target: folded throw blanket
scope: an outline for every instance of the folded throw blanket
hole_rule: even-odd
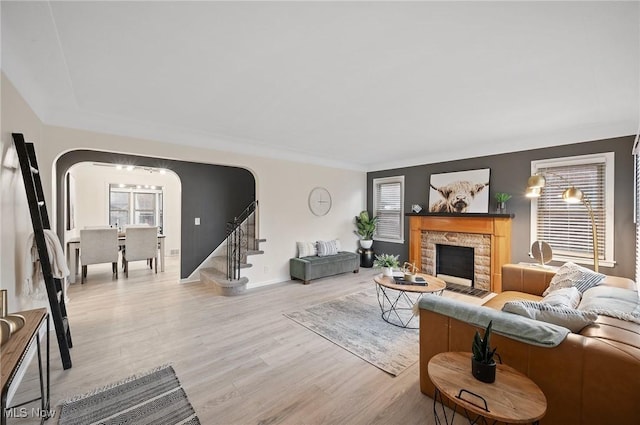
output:
[[[34,234],[32,232],[27,239],[25,262],[25,272],[26,278],[23,287],[23,294],[28,295],[36,299],[47,299],[47,293],[44,283],[44,279],[39,262],[39,256]],[[52,274],[54,278],[62,279],[71,274],[66,263],[66,258],[58,237],[56,233],[51,230],[44,229],[45,242],[49,258],[51,264]]]
[[[531,319],[514,314],[500,311],[490,308],[470,304],[440,296],[423,296],[419,302],[419,308],[428,310],[451,317],[455,319],[469,323],[479,327],[486,327],[491,319],[493,323],[493,331],[498,334],[533,345],[548,347],[554,347],[560,344],[569,333],[569,329],[552,324]]]
[[[597,286],[586,291],[578,308],[580,310],[593,312],[597,314],[617,318],[622,320],[640,324],[640,299],[638,291],[609,286]]]

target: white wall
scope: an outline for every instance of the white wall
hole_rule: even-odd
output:
[[[320,239],[341,238],[344,250],[357,250],[357,238],[353,233],[353,217],[366,206],[366,173],[359,171],[346,170],[192,147],[52,126],[42,125],[42,131],[29,134],[29,138],[36,142],[36,151],[41,170],[41,175],[52,222],[55,222],[56,207],[52,202],[52,186],[55,170],[54,163],[57,157],[68,151],[78,149],[93,149],[180,160],[242,167],[250,169],[256,177],[256,194],[260,203],[259,236],[268,240],[261,245],[266,254],[251,257],[250,262],[255,266],[244,273],[250,280],[249,287],[289,280],[288,259],[295,255],[295,242],[299,240],[310,241]],[[18,116],[12,116],[2,138],[3,146],[12,139],[6,137],[8,131],[29,132],[30,127],[22,122],[23,116],[33,118],[33,112],[28,108],[18,111],[20,103],[25,107],[23,99],[3,74],[2,85],[3,113],[7,109],[15,109]],[[308,209],[307,200],[310,190],[317,186],[325,186],[333,196],[333,207],[325,217],[316,217]],[[17,254],[15,261],[8,261],[2,255],[2,274],[13,278],[23,257],[19,250],[10,245],[7,249]],[[29,225],[26,203],[21,205],[11,198],[9,217],[2,216],[3,220],[14,221],[19,218]],[[10,240],[20,239],[24,236],[16,234],[20,230],[2,225],[2,239],[4,245],[5,233]],[[36,118],[33,123],[37,128],[40,124]],[[3,205],[6,190],[3,185]],[[7,118],[3,115],[3,126]]]
[[[1,213],[0,234],[0,288],[8,290],[9,298],[8,307],[10,312],[44,306],[44,302],[33,303],[29,300],[19,297],[23,283],[26,279],[24,266],[26,250],[26,240],[29,234],[33,231],[26,197],[26,193],[13,143],[11,132],[20,132],[24,134],[26,140],[41,140],[43,136],[42,123],[11,84],[9,84],[2,73],[1,80],[1,105],[2,127],[0,135],[2,162],[0,170],[0,190]],[[49,183],[45,190],[51,187]],[[51,211],[50,202],[48,206]]]
[[[357,249],[357,238],[353,233],[353,217],[366,206],[366,172],[345,170],[273,159],[171,144],[45,125],[43,130],[46,143],[36,146],[39,159],[51,168],[45,171],[47,178],[43,185],[50,188],[54,170],[50,165],[60,155],[70,150],[79,149],[103,150],[147,156],[152,152],[154,157],[242,167],[252,170],[256,180],[256,192],[260,207],[259,226],[260,237],[268,240],[260,246],[266,254],[250,257],[253,268],[242,271],[250,280],[249,287],[284,281],[290,279],[288,261],[295,253],[295,242],[299,240],[309,240],[340,238],[343,242],[344,249],[353,251]],[[316,217],[308,209],[308,196],[311,189],[317,186],[324,186],[332,193],[333,207],[325,217]],[[51,190],[46,194],[51,197]]]
[[[180,208],[181,192],[180,180],[177,175],[170,171],[166,174],[152,173],[140,170],[118,170],[113,167],[100,166],[90,162],[75,164],[69,171],[75,180],[75,215],[76,227],[69,233],[75,236],[79,236],[79,230],[86,226],[109,225],[108,217],[109,184],[119,184],[154,185],[163,187],[164,206],[164,218],[165,250],[167,255],[173,250],[180,250],[181,214]]]
[[[260,214],[260,237],[268,239],[260,246],[266,254],[249,257],[249,261],[254,267],[243,271],[243,275],[249,277],[249,287],[290,279],[288,259],[296,255],[296,241],[307,241],[341,239],[344,250],[354,251],[358,248],[357,237],[353,232],[355,227],[354,218],[365,207],[366,193],[366,174],[362,172],[348,171],[292,162],[246,157],[246,165],[253,170],[256,177]],[[312,214],[308,207],[308,197],[311,190],[319,185],[328,189],[332,197],[332,208],[326,216],[319,217]]]

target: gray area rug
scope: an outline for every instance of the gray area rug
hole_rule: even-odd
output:
[[[132,376],[118,383],[110,385],[76,397],[61,403],[55,410],[60,413],[57,424],[62,425],[120,424],[143,425],[149,424],[166,425],[196,425],[200,423],[172,367],[168,366],[162,366],[144,374]]]
[[[418,330],[401,328],[390,324],[382,320],[380,308],[376,296],[375,289],[352,294],[309,307],[302,310],[286,313],[284,315],[375,366],[395,377],[417,361],[419,356]]]

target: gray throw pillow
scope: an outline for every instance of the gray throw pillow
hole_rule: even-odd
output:
[[[505,303],[502,311],[513,313],[536,320],[554,324],[567,328],[572,332],[577,333],[584,327],[593,323],[597,318],[597,314],[565,307],[558,307],[531,301],[511,301]]]
[[[572,286],[570,287],[557,289],[548,293],[540,302],[544,304],[548,304],[554,306],[573,308],[577,308],[580,303],[582,297],[581,293],[576,287]]]
[[[340,248],[340,244],[338,240],[332,240],[330,241],[317,241],[318,256],[323,256],[334,255],[338,253]]]

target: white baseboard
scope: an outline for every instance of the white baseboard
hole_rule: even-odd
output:
[[[201,279],[197,279],[191,276],[188,277],[183,279],[178,280],[180,284],[195,283],[199,283]]]
[[[248,289],[256,288],[285,282],[291,280],[290,278],[274,278],[276,279],[272,279],[265,281],[258,282],[252,284],[251,281],[248,283],[247,288]]]

